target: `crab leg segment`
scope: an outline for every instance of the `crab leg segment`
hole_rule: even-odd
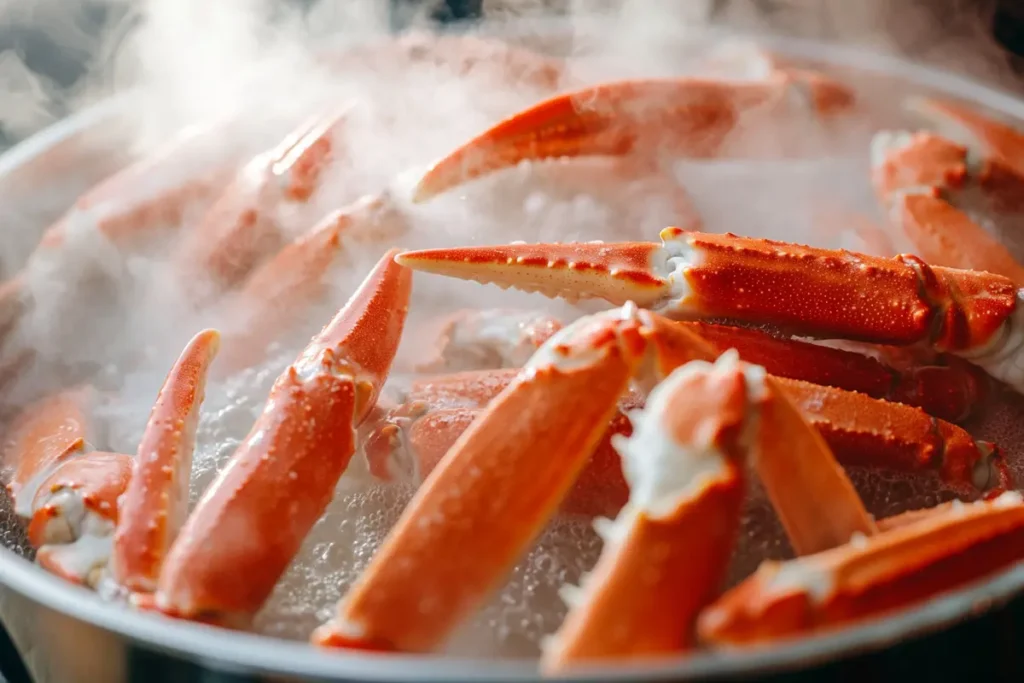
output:
[[[717,645],[747,645],[828,629],[910,605],[987,576],[1024,558],[1024,502],[1018,492],[1008,492],[993,500],[967,504],[955,503],[901,523],[871,538],[861,539],[826,552],[782,563],[766,561],[754,575],[727,593],[702,614],[697,626],[701,641]]]
[[[416,380],[403,395],[403,402],[407,405],[421,404],[427,408],[457,408],[461,407],[484,408],[513,382],[519,373],[519,369],[500,369],[496,370],[470,371],[427,377]],[[640,405],[644,397],[638,392],[630,390],[620,399],[620,403]]]
[[[667,152],[690,158],[713,158],[720,155],[733,134],[748,128],[756,130],[758,116],[775,116],[776,123],[797,115],[786,105],[793,85],[799,80],[778,74],[763,81],[735,82],[693,79],[641,80],[601,84],[553,97],[494,126],[434,165],[415,189],[415,199],[422,202],[466,182],[526,161],[564,157],[637,155],[646,159]],[[845,108],[835,99],[822,113]],[[816,103],[805,102],[805,112],[812,112]],[[809,83],[812,92],[816,92],[822,81]]]
[[[131,591],[146,593],[154,591],[165,555],[188,515],[188,487],[200,407],[204,396],[207,371],[219,348],[220,336],[215,330],[204,330],[191,340],[171,370],[157,398],[139,446],[130,483],[121,502],[121,520],[114,537],[112,570],[115,581]]]
[[[816,428],[844,465],[871,466],[906,472],[937,471],[943,481],[963,489],[968,494],[993,488],[1001,492],[1014,485],[1001,451],[993,444],[974,440],[967,432],[953,424],[937,419],[914,407],[873,399],[865,395],[785,378],[774,378],[778,386]]]
[[[757,407],[769,392],[759,368],[739,364],[736,354],[725,354],[712,365],[696,361],[677,370],[651,393],[646,410],[636,416],[636,430],[631,438],[621,437],[614,443],[621,453],[631,492],[629,502],[614,522],[597,525],[605,540],[603,555],[582,588],[563,591],[572,611],[545,650],[541,668],[553,673],[573,661],[638,657],[678,652],[691,646],[691,627],[701,609],[714,598],[733,549],[745,490],[744,469],[748,451],[756,448]]]
[[[210,618],[222,623],[247,623],[261,607],[317,519],[322,515],[355,450],[355,430],[373,407],[400,340],[411,291],[411,272],[394,263],[395,249],[384,256],[350,300],[275,383],[263,411],[248,436],[197,505],[170,550],[158,582],[155,605],[166,613],[187,618]]]
[[[997,379],[1024,390],[1024,363],[1016,360],[1024,340],[1016,320],[1018,293],[1013,281],[995,274],[929,266],[913,255],[884,258],[724,234],[704,234],[668,228],[661,232],[662,243],[574,243],[438,249],[404,253],[399,262],[414,269],[567,298],[603,298],[616,304],[632,301],[672,318],[721,318],[775,327],[789,334],[900,345],[926,343],[937,351],[956,353],[982,366]]]
[[[284,245],[283,222],[288,206],[301,206],[312,198],[337,155],[340,132],[347,119],[344,110],[312,118],[273,149],[256,157],[240,171],[235,180],[210,208],[197,228],[183,243],[178,256],[185,271],[202,280],[215,296],[243,279],[254,267]],[[201,299],[208,293],[194,290],[194,295]]]
[[[668,321],[630,306],[582,319],[555,334],[537,352],[514,381],[489,404],[487,411],[466,430],[428,477],[362,576],[342,601],[337,617],[313,634],[315,643],[331,646],[424,652],[437,646],[465,614],[479,604],[529,546],[557,510],[598,445],[632,377],[643,367],[659,379],[695,357],[714,357],[713,351],[696,337]],[[853,529],[871,533],[871,523],[841,471],[826,467],[816,478],[820,495],[830,496],[828,516],[815,510],[813,531],[794,523],[793,530],[804,534],[797,546],[842,543]],[[839,487],[821,481],[826,471],[843,479]],[[832,515],[849,499],[851,508]],[[859,519],[850,527],[849,512]],[[459,550],[474,547],[472,555]]]

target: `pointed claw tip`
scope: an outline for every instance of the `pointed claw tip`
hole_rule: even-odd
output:
[[[412,271],[398,263],[396,258],[403,250],[393,247],[383,255],[343,307],[324,328],[302,355],[305,359],[312,350],[315,358],[324,348],[335,348],[336,353],[353,362],[375,378],[374,383],[379,385],[387,375],[403,331],[412,288]]]
[[[449,268],[447,264],[454,260],[449,250],[441,249],[405,250],[395,256],[395,262],[399,265],[410,270],[415,271],[445,275],[449,275]]]
[[[206,328],[198,333],[195,338],[194,342],[202,345],[211,357],[215,356],[219,352],[222,340],[222,336],[219,330],[214,328]]]
[[[429,260],[423,256],[433,250],[402,250],[394,255],[395,262],[399,265],[410,268],[415,268],[418,262]]]

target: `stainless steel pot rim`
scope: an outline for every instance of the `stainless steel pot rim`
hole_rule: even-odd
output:
[[[106,629],[144,647],[218,669],[330,679],[340,677],[373,681],[535,681],[537,668],[533,662],[323,651],[302,643],[215,628],[131,611],[103,601],[91,592],[53,577],[6,547],[0,553],[0,583],[22,595],[53,610]],[[599,672],[580,671],[568,677],[577,680],[645,679],[650,681],[733,676],[745,672],[798,667],[888,645],[893,642],[947,627],[983,608],[1004,602],[1024,590],[1024,562],[992,578],[893,616],[829,634],[747,651],[707,653],[645,665],[603,666]],[[895,76],[989,108],[1024,120],[1024,102],[1007,93],[961,78],[894,58],[812,40],[752,35],[748,37],[778,52],[841,67],[851,67]],[[117,114],[131,98],[129,93],[109,100],[67,118],[0,155],[0,180],[56,144]]]

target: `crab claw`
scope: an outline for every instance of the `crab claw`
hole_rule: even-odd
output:
[[[373,408],[396,351],[405,320],[411,289],[411,272],[394,262],[397,250],[390,251],[380,261],[349,301],[311,342],[297,360],[276,381],[263,410],[249,434],[194,509],[171,548],[159,578],[154,603],[164,614],[193,619],[212,619],[225,624],[247,624],[260,609],[318,518],[322,515],[355,451],[355,430]]]
[[[933,98],[916,97],[907,101],[907,108],[933,126],[943,135],[969,148],[978,162],[975,171],[982,187],[990,197],[1009,202],[1010,208],[1020,209],[1020,195],[1024,178],[1024,164],[1021,160],[1024,149],[1024,134],[1014,127],[984,115],[971,107],[952,101]]]
[[[920,602],[993,573],[1024,558],[1024,501],[1018,492],[1008,492],[992,500],[966,504],[955,503],[903,520],[871,538],[862,538],[826,552],[785,562],[765,562],[755,574],[720,598],[700,616],[697,633],[703,642],[718,645],[749,645],[829,629]]]
[[[808,86],[807,79],[779,74],[761,81],[738,82],[692,79],[641,80],[606,83],[558,95],[499,123],[435,164],[422,178],[414,192],[415,201],[425,201],[470,180],[528,161],[565,157],[641,155],[649,158],[666,151],[688,158],[701,159],[718,157],[747,120],[760,114],[777,115],[793,85]],[[809,83],[810,104],[804,110],[826,113],[842,108],[835,93],[819,99],[823,81]]]
[[[621,454],[631,493],[629,502],[614,522],[595,525],[606,542],[601,558],[583,586],[562,591],[571,613],[545,648],[541,667],[552,673],[573,661],[621,658],[673,653],[690,646],[691,626],[700,610],[714,598],[732,552],[745,493],[745,464],[756,443],[757,406],[767,394],[764,373],[758,367],[741,365],[735,352],[721,356],[714,364],[696,361],[679,368],[652,392],[645,410],[637,412],[633,437],[614,441]]]
[[[190,341],[169,373],[157,398],[140,442],[129,485],[121,503],[121,520],[115,531],[111,569],[116,582],[131,591],[148,592],[154,590],[163,560],[178,531],[184,523],[188,512],[188,487],[200,407],[204,396],[207,371],[219,348],[220,336],[216,330],[203,330]]]
[[[408,230],[408,223],[386,195],[364,197],[345,208],[331,213],[256,269],[231,303],[228,313],[233,316],[225,336],[226,361],[219,366],[218,374],[226,375],[254,365],[264,358],[267,347],[281,337],[282,331],[301,327],[308,317],[309,308],[321,299],[329,285],[330,272],[345,257],[345,244],[358,241],[395,239]]]
[[[892,223],[899,227],[918,253],[927,261],[936,265],[992,272],[1006,276],[1019,285],[1024,284],[1024,269],[1004,246],[964,211],[953,203],[955,194],[965,186],[969,177],[967,148],[927,132],[914,134],[900,133],[881,133],[875,136],[872,145],[874,183],[883,203],[888,207]]]
[[[786,334],[906,346],[924,344],[934,350],[959,354],[1015,388],[1024,390],[1024,368],[1018,368],[1012,360],[1024,341],[1016,329],[1019,291],[1013,281],[997,274],[931,266],[910,255],[886,258],[726,234],[713,234],[666,228],[661,233],[662,244],[641,242],[528,244],[433,249],[403,253],[398,262],[417,270],[565,298],[602,298],[618,305],[630,301],[674,319],[716,318],[772,327]]]
[[[181,244],[177,257],[184,272],[193,276],[191,295],[199,301],[205,301],[207,295],[216,295],[238,283],[257,265],[283,246],[286,239],[283,224],[288,211],[300,208],[311,200],[338,153],[339,134],[347,119],[347,107],[311,119],[282,141],[277,147],[256,157],[240,171],[235,179],[206,213],[198,226]]]
[[[109,561],[114,530],[118,520],[118,501],[130,481],[133,458],[128,455],[95,451],[65,460],[40,484],[32,502],[33,513],[28,529],[29,542],[37,549],[36,559],[41,566],[71,582],[95,585]]]

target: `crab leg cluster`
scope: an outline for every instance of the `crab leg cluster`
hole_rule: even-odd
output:
[[[349,426],[370,416],[402,332],[410,288],[409,272],[393,262],[394,251],[387,253],[343,312],[314,339],[304,356],[281,378],[265,413],[237,457],[233,478],[212,488],[186,526],[187,496],[195,428],[206,375],[212,369],[219,378],[261,361],[266,348],[327,293],[327,278],[351,242],[385,243],[406,233],[408,224],[387,193],[361,198],[316,220],[314,200],[340,165],[348,164],[343,144],[348,108],[340,105],[313,117],[279,144],[254,158],[253,141],[232,143],[227,120],[185,132],[156,153],[124,169],[88,192],[48,231],[24,271],[0,287],[0,329],[6,341],[32,303],[30,284],[33,264],[71,247],[73,239],[94,235],[126,254],[158,245],[197,210],[202,217],[195,229],[173,240],[172,256],[193,305],[223,307],[225,332],[220,364],[210,366],[223,341],[212,329],[193,338],[168,376],[135,456],[92,451],[88,388],[50,395],[23,409],[9,430],[4,462],[14,471],[8,488],[19,514],[29,521],[30,538],[41,564],[75,582],[96,586],[107,576],[139,604],[220,622],[243,621],[256,611],[330,497],[356,447]],[[374,47],[320,57],[339,68],[366,60],[415,64],[429,60],[463,71],[501,56],[505,77],[521,78],[540,89],[551,88],[562,75],[559,61],[487,41],[455,37],[432,40],[409,36]],[[277,543],[251,549],[253,563],[267,580],[240,594],[219,596],[218,576],[196,574],[192,553],[206,561],[212,547],[194,539],[218,533],[211,516],[258,527],[294,515],[294,523],[281,528]],[[321,413],[321,435],[309,434],[304,420]],[[269,494],[281,503],[280,515],[263,516]],[[308,505],[296,511],[285,494],[293,489]],[[223,495],[233,485],[245,493],[225,502]],[[235,560],[220,555],[230,575]],[[293,483],[294,489],[278,484],[277,478]],[[313,226],[296,235],[296,225]]]
[[[83,453],[85,419],[79,416],[75,396],[59,395],[34,412],[15,448],[22,464],[10,488],[23,516],[30,518],[30,535],[44,566],[75,581],[96,585],[106,574],[137,603],[173,615],[225,624],[245,624],[258,611],[327,503],[356,449],[356,428],[371,413],[400,339],[411,289],[411,272],[394,262],[395,250],[387,253],[347,304],[275,383],[263,412],[244,443],[189,515],[188,485],[198,417],[207,372],[219,346],[220,334],[209,329],[196,336],[184,350],[161,390],[135,457],[102,453]],[[227,544],[223,529],[262,529],[258,535],[242,534]],[[88,533],[95,537],[95,545],[80,542]],[[246,581],[232,579],[241,570]]]
[[[90,189],[46,231],[24,269],[0,285],[0,343],[9,337],[35,302],[31,274],[36,265],[68,251],[71,242],[89,239],[108,243],[123,256],[167,248],[189,301],[198,308],[215,305],[234,288],[245,285],[260,266],[281,271],[296,265],[282,254],[275,269],[269,263],[292,241],[308,255],[319,246],[325,255],[339,253],[338,233],[344,232],[347,240],[388,244],[408,231],[387,192],[374,197],[343,196],[337,214],[322,216],[317,200],[339,171],[351,164],[346,147],[346,135],[352,101],[329,103],[277,143],[266,149],[267,132],[241,139],[232,131],[238,122],[230,118],[188,128],[166,144]],[[495,75],[546,92],[557,86],[565,72],[560,60],[500,43],[471,37],[410,35],[343,51],[327,50],[315,56],[322,65],[340,70],[361,66],[402,69],[429,63],[461,74],[494,67]],[[348,215],[370,201],[390,210],[388,219],[355,225]],[[265,128],[272,134],[282,123],[272,118]],[[320,271],[307,275],[310,281],[321,275],[328,265],[321,263]],[[185,223],[194,224],[187,230],[178,229]],[[320,227],[302,232],[317,222]]]
[[[188,487],[205,384],[258,363],[270,344],[307,321],[310,304],[325,299],[328,276],[355,243],[401,241],[415,225],[391,192],[342,199],[342,207],[324,213],[325,196],[347,165],[348,104],[325,108],[268,151],[209,149],[225,123],[196,131],[92,190],[48,231],[26,270],[0,287],[0,336],[15,328],[28,304],[32,260],[61,249],[89,228],[127,253],[163,237],[196,207],[202,217],[169,251],[190,305],[222,316],[224,333],[206,329],[191,338],[166,378],[134,456],[93,450],[89,387],[66,389],[27,407],[13,425],[5,459],[13,471],[8,488],[43,567],[80,584],[112,590],[138,608],[229,627],[248,628],[328,504],[353,458],[363,457],[378,480],[412,482],[418,491],[374,558],[311,640],[322,647],[433,652],[496,588],[556,514],[597,515],[604,553],[580,588],[565,588],[570,612],[542,656],[542,669],[553,674],[588,661],[658,656],[797,636],[889,612],[990,574],[1023,557],[1024,507],[1001,449],[958,427],[1003,385],[1024,392],[1024,347],[1019,312],[1024,270],[960,203],[976,184],[999,212],[1013,207],[1020,135],[944,103],[929,101],[919,111],[958,122],[960,136],[889,134],[876,139],[875,186],[895,225],[922,255],[878,256],[671,227],[655,242],[515,244],[385,252],[350,299],[278,378],[250,432],[190,511]],[[801,154],[808,122],[824,131],[856,106],[852,92],[822,76],[768,60],[763,77],[745,80],[669,79],[598,84],[561,93],[494,126],[431,167],[412,194],[418,202],[524,162],[570,157],[611,159],[629,174],[659,172],[670,159],[771,158]],[[615,308],[566,323],[542,312],[462,311],[440,322],[438,352],[410,368],[416,377],[394,404],[381,395],[404,331],[415,270],[574,300],[603,299]],[[521,80],[547,92],[564,84],[566,73],[557,61],[460,37],[426,43],[415,38],[320,58],[337,67],[380,59],[405,65],[436,59],[462,71],[497,58]],[[935,475],[970,502],[957,502],[876,521],[867,512],[844,470],[849,465]],[[797,558],[767,563],[739,586],[720,592],[752,476],[760,482]],[[676,187],[680,215],[691,210]]]
[[[746,461],[754,467],[782,521],[801,562],[825,572],[865,557],[888,572],[861,577],[838,575],[832,594],[819,606],[814,572],[801,584],[800,564],[793,564],[785,591],[767,592],[759,616],[764,638],[811,630],[913,601],[901,585],[919,571],[927,575],[935,564],[962,562],[958,553],[994,544],[1001,548],[1020,528],[1024,509],[1017,493],[1002,494],[991,502],[929,511],[906,523],[890,523],[879,533],[819,434],[803,417],[783,382],[740,360],[733,350],[707,366],[717,353],[708,343],[661,316],[629,306],[582,319],[551,337],[440,459],[371,563],[341,604],[337,618],[314,634],[315,641],[330,646],[424,652],[436,648],[467,613],[492,591],[578,483],[632,377],[645,368],[666,379],[647,397],[645,409],[632,415],[633,435],[613,437],[610,444],[621,453],[631,496],[614,524],[599,524],[607,546],[598,565],[545,656],[545,667],[554,671],[575,661],[684,651],[696,620],[702,642],[713,645],[740,639],[747,617],[735,603],[753,589],[746,583],[712,603],[737,529]],[[949,579],[954,586],[1019,558],[1019,551],[992,552],[978,567]],[[774,613],[795,594],[811,617],[774,629]],[[837,605],[866,581],[878,604],[847,614]],[[953,526],[964,535],[963,545],[949,548],[933,541],[927,554],[914,548]],[[958,516],[964,508],[970,520],[985,520],[961,528]],[[911,553],[925,559],[888,566]],[[949,586],[944,583],[915,593],[919,597]],[[472,558],[455,550],[473,546]],[[848,543],[858,536],[879,542]]]
[[[628,308],[576,322],[547,341],[513,383],[489,404],[486,417],[474,422],[432,472],[370,564],[344,600],[336,620],[319,630],[313,639],[326,645],[424,651],[435,648],[465,614],[481,601],[542,530],[578,476],[615,411],[618,399],[641,366],[652,365],[660,377],[689,360],[692,352],[674,327],[649,312]],[[824,516],[801,509],[811,498],[803,499],[783,522],[802,547],[830,546],[844,542],[854,530],[868,531],[873,525],[847,481],[819,472],[815,495],[850,501],[849,510],[823,504]],[[457,551],[468,546],[477,550],[470,555]],[[834,464],[828,471],[837,476],[842,471]],[[796,458],[798,451],[794,448],[785,459]],[[820,443],[820,438],[808,427],[807,432]],[[493,424],[508,425],[496,431]]]
[[[706,235],[670,227],[662,233],[662,243],[579,243],[436,249],[402,254],[398,261],[414,269],[567,298],[602,298],[618,305],[635,303],[677,320],[713,319],[772,328],[777,334],[929,349],[932,353],[957,355],[1020,392],[1023,387],[1017,282],[1009,275],[930,265],[916,256],[885,258],[726,235]],[[336,646],[424,651],[436,647],[461,617],[477,604],[514,560],[543,525],[583,477],[589,456],[617,443],[605,433],[616,414],[593,396],[610,392],[617,400],[626,387],[614,384],[630,348],[631,337],[619,331],[593,335],[588,355],[576,355],[571,340],[581,327],[572,326],[548,339],[522,371],[507,379],[498,395],[486,396],[465,376],[444,381],[476,413],[450,430],[456,436],[447,453],[431,427],[422,432],[430,454],[414,453],[423,487],[367,571],[345,599],[336,620],[313,637],[321,643]],[[938,508],[865,530],[850,528],[846,537],[818,545],[802,543],[794,522],[805,518],[780,506],[794,503],[771,495],[771,477],[766,486],[798,553],[813,556],[781,570],[767,569],[703,615],[698,631],[706,643],[755,640],[817,629],[910,603],[1022,559],[1011,536],[1019,532],[1021,498],[1015,493],[1000,493],[1010,482],[1006,477],[988,502]],[[419,198],[428,198],[460,182],[521,161],[561,154],[622,154],[643,128],[627,109],[646,85],[605,86],[586,93],[597,101],[623,105],[607,118],[572,106],[581,93],[559,97],[505,121],[437,164],[420,184]],[[410,430],[432,414],[430,400],[415,399],[398,410],[405,425],[393,423],[374,435],[387,463],[395,446],[419,448]],[[569,617],[569,633],[584,632],[588,657],[628,655],[582,625],[589,619]],[[438,597],[422,624],[403,619],[422,596],[404,576],[426,577],[425,594]],[[601,578],[614,585],[617,570],[647,556],[632,549],[602,563]],[[624,604],[595,597],[608,617],[595,621],[615,634],[623,622]],[[535,459],[542,440],[545,452],[575,454],[556,475]],[[541,490],[524,511],[506,487],[506,479]],[[453,549],[478,543],[487,550],[484,561],[465,568]],[[578,416],[589,425],[585,434],[550,415],[533,423],[534,411]],[[435,571],[419,564],[430,548],[452,548]],[[799,383],[775,378],[774,391],[792,401]],[[857,418],[882,417],[899,408],[881,401],[877,411],[857,409]],[[820,422],[819,432],[842,431],[840,411]],[[511,439],[496,442],[497,424],[518,426]],[[518,482],[509,462],[538,476],[530,482]],[[676,651],[686,643],[678,627],[666,636]],[[799,406],[804,417],[828,402],[818,399]],[[634,580],[653,575],[646,563],[627,575]],[[630,592],[630,603],[643,605],[658,589],[639,597]],[[625,648],[645,641],[634,633],[618,644]],[[851,591],[868,596],[866,603],[850,606]],[[474,522],[441,521],[462,511]],[[467,480],[487,489],[487,494],[465,491]],[[938,541],[945,532],[962,540],[947,546]],[[978,566],[965,558],[975,550],[985,558]],[[660,623],[641,609],[640,625]],[[843,395],[846,410],[864,396]],[[973,382],[978,373],[964,369],[959,379]],[[476,512],[497,500],[498,513]],[[820,489],[800,487],[800,496],[813,496]],[[615,339],[617,353],[598,352]],[[870,540],[848,544],[854,531]],[[550,665],[557,670],[564,658],[554,654]],[[657,444],[642,441],[649,458]],[[595,365],[602,367],[600,377],[586,374]],[[577,406],[585,395],[594,405]],[[956,450],[940,447],[940,458]],[[631,444],[640,439],[634,423]],[[449,415],[434,424],[454,423]],[[922,413],[922,426],[934,424]],[[545,394],[531,388],[544,383]]]

